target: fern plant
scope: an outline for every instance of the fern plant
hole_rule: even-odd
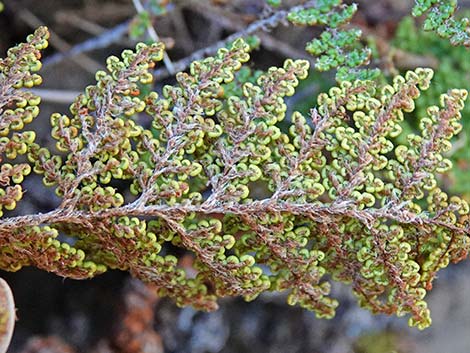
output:
[[[424,298],[439,270],[466,257],[469,247],[468,203],[455,196],[450,197],[438,187],[436,176],[448,170],[452,164],[442,155],[451,148],[450,139],[461,130],[460,115],[467,92],[455,89],[443,94],[438,105],[430,106],[420,124],[420,133],[407,135],[407,144],[395,145],[392,140],[403,132],[400,126],[404,113],[413,111],[415,99],[429,86],[433,71],[421,68],[394,78],[392,85],[380,85],[371,81],[346,81],[319,96],[309,116],[294,111],[288,129],[280,128],[287,108],[285,98],[294,94],[298,82],[308,76],[308,61],[287,59],[281,68],[272,67],[253,81],[243,77],[237,90],[232,83],[249,58],[249,46],[242,40],[235,41],[230,49],[220,49],[216,56],[193,62],[188,73],[177,73],[175,86],[165,86],[161,95],[154,92],[141,94],[141,86],[152,82],[151,69],[163,56],[163,44],[142,45],[107,59],[107,70],[96,73],[96,84],[88,87],[71,105],[69,114],[54,113],[50,119],[52,136],[56,141],[55,151],[35,143],[35,133],[24,128],[39,112],[39,98],[26,89],[42,83],[39,75],[41,50],[47,46],[48,30],[40,27],[27,42],[9,50],[6,58],[0,61],[1,183],[0,268],[13,272],[31,265],[69,278],[89,278],[115,268],[157,285],[160,295],[172,296],[178,305],[190,305],[203,310],[216,310],[218,297],[241,296],[250,301],[265,291],[288,291],[288,302],[314,311],[318,317],[332,318],[339,303],[330,296],[330,280],[349,283],[360,305],[376,313],[409,315],[409,324],[423,329],[432,322]],[[13,210],[27,194],[21,184],[30,173],[42,175],[44,186],[52,189],[62,200],[53,211],[37,214],[14,214]],[[181,250],[192,255],[194,262],[189,268],[181,262]]]

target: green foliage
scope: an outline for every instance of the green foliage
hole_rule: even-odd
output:
[[[413,129],[418,128],[419,118],[426,115],[426,110],[429,105],[437,101],[441,92],[449,90],[453,87],[470,88],[470,62],[468,58],[468,50],[463,47],[454,47],[449,42],[421,29],[417,28],[412,18],[408,17],[399,24],[393,44],[400,49],[410,53],[437,58],[440,63],[435,73],[432,86],[416,101],[416,110],[404,121]],[[449,155],[455,166],[450,174],[451,180],[448,184],[451,191],[464,195],[470,201],[470,186],[468,182],[468,176],[470,172],[470,154],[468,150],[470,138],[470,106],[466,105],[462,112],[463,130]]]
[[[89,278],[110,269],[121,269],[158,286],[160,295],[172,296],[179,305],[192,305],[200,309],[215,310],[217,297],[241,296],[250,301],[265,291],[287,291],[289,305],[297,304],[327,319],[334,315],[338,302],[330,296],[330,279],[350,284],[360,305],[374,312],[410,316],[409,324],[423,329],[431,323],[424,298],[439,269],[466,257],[470,245],[469,204],[455,196],[450,197],[438,187],[437,176],[452,167],[445,154],[451,148],[450,139],[462,129],[459,121],[467,91],[451,90],[441,96],[439,106],[431,105],[419,124],[420,132],[408,134],[405,144],[397,145],[392,141],[402,133],[403,114],[414,111],[416,98],[429,87],[433,71],[421,68],[394,78],[392,86],[369,81],[346,81],[318,96],[317,106],[308,117],[294,111],[288,124],[281,124],[287,112],[286,97],[293,95],[299,82],[308,76],[308,61],[287,59],[282,68],[273,67],[263,74],[243,68],[249,57],[249,45],[238,39],[229,49],[221,48],[215,56],[191,63],[189,73],[177,73],[175,86],[164,86],[161,97],[155,92],[142,93],[140,87],[153,81],[150,71],[163,56],[163,46],[138,44],[135,51],[125,50],[120,57],[112,56],[107,60],[107,70],[96,73],[96,83],[75,99],[68,114],[51,114],[51,135],[56,141],[55,152],[35,143],[34,133],[22,130],[38,113],[39,99],[25,89],[39,84],[40,50],[47,46],[47,29],[41,28],[23,44],[9,50],[7,58],[0,61],[1,185],[0,205],[6,213],[0,221],[0,268],[12,271],[31,265],[71,278]],[[44,214],[18,215],[9,213],[22,198],[21,181],[31,172],[42,176],[45,187],[53,188],[61,200],[57,208]],[[182,261],[182,252],[191,256],[193,264]],[[74,240],[64,242],[59,234]]]
[[[139,13],[137,14],[131,23],[129,29],[129,35],[133,38],[135,39],[143,37],[146,32],[149,25],[151,25],[151,20],[149,12],[145,11],[146,12]]]
[[[358,29],[347,29],[343,28],[351,19],[357,10],[357,4],[346,5],[340,0],[323,0],[316,2],[312,7],[290,12],[288,18],[294,25],[322,26],[326,26],[326,28],[319,37],[308,43],[306,47],[307,52],[318,57],[315,68],[320,71],[326,71],[334,68],[338,68],[337,79],[339,81],[359,79],[372,79],[378,76],[379,72],[376,70],[359,70],[358,67],[368,64],[371,52],[360,44],[361,31]]]
[[[440,36],[449,40],[454,45],[462,45],[470,48],[470,22],[468,18],[457,19],[454,15],[457,9],[458,1],[454,0],[416,0],[411,14],[416,17],[420,16],[426,13],[426,18],[424,22],[424,29],[427,31],[434,31]]]
[[[146,32],[148,27],[152,25],[152,18],[156,16],[162,16],[167,14],[168,5],[172,2],[168,0],[150,0],[147,5],[147,10],[140,12],[135,16],[130,25],[129,30],[129,35],[134,39],[138,39],[143,37]]]
[[[282,2],[282,0],[266,0],[266,2],[269,6],[276,7],[274,8],[281,6]]]

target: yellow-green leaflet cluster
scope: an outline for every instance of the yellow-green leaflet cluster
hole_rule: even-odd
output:
[[[72,279],[91,277],[110,269],[121,269],[159,287],[159,294],[173,297],[179,305],[190,305],[207,310],[215,309],[217,297],[242,296],[249,301],[266,291],[287,291],[289,304],[298,304],[327,319],[334,315],[338,302],[330,296],[330,279],[350,284],[361,305],[375,312],[410,316],[410,324],[423,329],[431,323],[424,299],[438,270],[466,257],[469,245],[468,204],[456,196],[450,197],[439,188],[436,176],[452,167],[444,156],[452,138],[461,129],[460,114],[467,92],[452,89],[421,118],[420,134],[409,134],[403,146],[392,143],[401,132],[400,124],[407,112],[414,110],[414,100],[429,86],[433,71],[421,68],[396,77],[391,85],[382,86],[370,81],[345,82],[318,97],[309,117],[296,112],[286,118],[286,97],[294,94],[299,81],[308,77],[308,61],[287,59],[282,68],[273,67],[254,79],[243,70],[244,78],[236,75],[249,59],[249,46],[242,40],[235,41],[230,49],[220,49],[216,56],[192,63],[188,72],[176,74],[177,84],[164,87],[162,93],[142,93],[142,87],[151,83],[153,66],[164,57],[162,44],[142,45],[107,59],[107,70],[96,73],[96,84],[88,87],[71,105],[69,114],[53,114],[50,119],[56,149],[50,150],[34,142],[34,135],[21,135],[26,113],[31,108],[37,116],[37,99],[19,88],[39,79],[29,72],[38,67],[39,51],[47,42],[47,31],[42,27],[26,43],[15,48],[1,64],[0,91],[8,93],[0,98],[0,119],[4,138],[0,181],[5,194],[0,202],[7,211],[21,198],[21,180],[31,171],[42,176],[45,187],[53,188],[62,201],[57,208],[44,214],[20,215],[5,214],[0,221],[0,268],[13,271],[30,264]],[[16,163],[17,155],[27,155],[27,162]]]

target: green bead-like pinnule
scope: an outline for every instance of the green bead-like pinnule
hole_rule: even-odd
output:
[[[425,18],[423,26],[424,30],[436,32],[441,37],[449,40],[452,45],[470,47],[470,21],[467,17],[459,18],[455,15],[459,3],[455,0],[417,0],[412,10],[412,14],[415,18],[425,14]]]

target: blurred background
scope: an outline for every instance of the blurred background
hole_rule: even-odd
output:
[[[347,286],[335,284],[333,292],[341,304],[333,320],[317,320],[313,313],[286,305],[283,293],[266,293],[250,304],[236,298],[220,300],[220,310],[212,313],[197,312],[190,308],[178,309],[171,300],[156,298],[154,289],[121,272],[109,272],[95,279],[84,281],[65,279],[34,269],[24,269],[16,273],[1,273],[12,288],[16,301],[18,319],[10,352],[34,353],[109,352],[138,353],[180,352],[211,353],[259,352],[338,353],[425,353],[470,353],[470,263],[466,261],[441,272],[428,299],[434,324],[423,332],[408,328],[405,318],[375,316],[358,307]],[[7,49],[19,42],[40,25],[47,25],[51,32],[50,45],[44,55],[42,74],[44,83],[36,93],[42,97],[41,115],[33,122],[39,144],[51,144],[49,118],[52,112],[66,113],[75,96],[94,80],[94,73],[103,67],[107,56],[117,54],[143,40],[148,40],[146,27],[150,22],[168,49],[168,62],[156,74],[155,90],[160,91],[163,85],[174,82],[172,68],[188,62],[187,58],[205,48],[210,53],[216,43],[269,13],[265,0],[150,0],[146,1],[118,0],[3,0],[5,8],[0,15],[0,56],[4,56]],[[418,100],[416,111],[406,123],[409,131],[416,127],[416,118],[422,115],[427,105],[438,103],[438,95],[451,87],[470,89],[470,51],[464,48],[454,48],[447,41],[422,31],[418,20],[409,17],[413,0],[391,0],[371,1],[361,0],[352,25],[363,29],[365,44],[372,48],[371,66],[381,68],[386,81],[390,76],[418,66],[433,67],[436,72],[432,88]],[[305,44],[322,30],[317,28],[305,28],[282,24],[276,28],[256,33],[262,43],[254,49],[249,67],[253,70],[264,70],[273,65],[280,65],[286,57],[314,59],[304,51]],[[442,178],[443,188],[470,198],[470,103],[464,112],[464,131],[454,143],[452,154],[455,170]],[[316,95],[334,85],[334,73],[318,73],[313,71],[289,102],[291,109],[306,111],[315,104]],[[26,183],[27,197],[22,204],[21,214],[51,210],[58,202],[53,193],[43,187],[40,178],[29,177]],[[469,16],[470,1],[459,1],[459,14]],[[302,1],[282,1],[285,8]],[[137,4],[142,4],[148,11],[140,14]]]

